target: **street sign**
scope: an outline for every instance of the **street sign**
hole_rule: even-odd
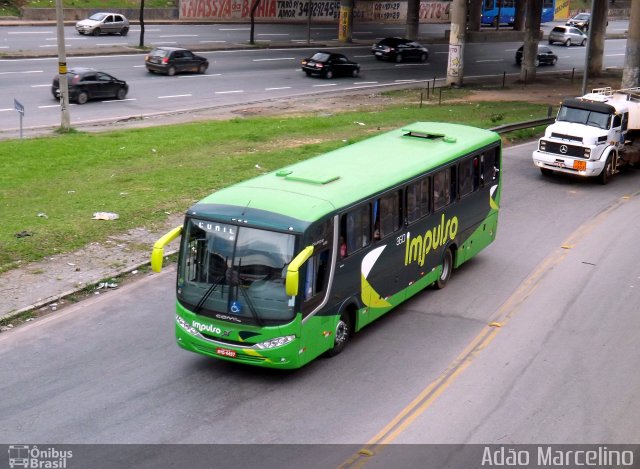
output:
[[[18,100],[14,98],[14,107],[16,111],[17,111],[22,115],[24,115],[24,106]]]

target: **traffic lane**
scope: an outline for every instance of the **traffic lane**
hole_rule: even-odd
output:
[[[578,235],[572,249],[557,250],[549,255],[562,258],[521,305],[513,311],[513,316],[497,333],[495,339],[423,414],[394,442],[399,443],[470,443],[637,444],[640,433],[640,376],[637,372],[640,350],[637,345],[640,320],[637,309],[640,302],[640,256],[637,247],[637,234],[640,228],[640,194],[636,191],[632,197],[615,201],[606,215],[592,220]],[[373,467],[384,467],[384,451],[381,460]]]
[[[6,424],[0,435],[4,441],[124,442],[153,443],[361,443],[373,437],[447,368],[455,357],[482,331],[504,303],[537,266],[575,228],[637,185],[637,177],[618,177],[606,188],[587,181],[547,182],[530,163],[531,145],[507,150],[503,166],[505,181],[498,238],[494,244],[455,273],[445,291],[426,290],[356,335],[344,353],[333,359],[320,358],[298,371],[281,372],[244,367],[188,353],[177,348],[173,334],[175,270],[164,273],[73,307],[66,315],[54,315],[0,336],[0,358],[6,366],[0,372],[1,394],[10,397],[0,404],[0,414]],[[515,196],[522,189],[525,197]],[[424,438],[422,442],[439,440]]]

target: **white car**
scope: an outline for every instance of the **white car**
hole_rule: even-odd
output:
[[[115,13],[100,12],[92,15],[87,19],[77,22],[75,27],[79,34],[98,36],[103,33],[112,34],[119,34],[123,36],[127,36],[129,29],[129,21],[123,15]]]

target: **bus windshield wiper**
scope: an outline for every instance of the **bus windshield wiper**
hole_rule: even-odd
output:
[[[225,268],[221,276],[220,276],[209,286],[207,290],[198,302],[195,307],[193,312],[197,314],[202,308],[204,304],[219,285],[220,285],[221,281],[225,279],[228,267],[227,263],[228,257],[225,260]]]
[[[258,325],[263,326],[264,323],[255,309],[253,305],[250,297],[248,293],[241,287],[240,283],[240,273],[242,265],[242,258],[240,258],[238,265],[238,281],[236,289],[236,299],[238,296],[238,291],[242,293],[248,306],[251,313]]]

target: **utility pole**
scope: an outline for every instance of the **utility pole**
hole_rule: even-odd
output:
[[[70,130],[69,97],[68,92],[67,71],[64,30],[64,20],[63,15],[62,0],[56,0],[57,35],[58,53],[58,64],[59,86],[61,109],[61,130],[66,131]]]
[[[465,28],[466,24],[467,8],[466,0],[453,0],[451,8],[451,28],[449,40],[449,46],[447,76],[446,81],[447,85],[457,87],[462,86],[463,82],[464,62],[464,47],[466,39],[466,33]]]

